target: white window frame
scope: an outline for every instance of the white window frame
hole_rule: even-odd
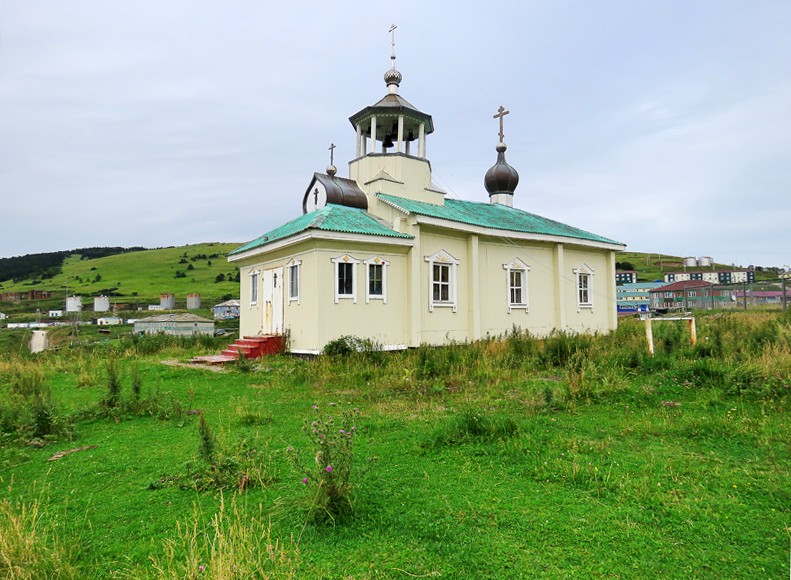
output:
[[[379,257],[374,257],[364,261],[366,276],[366,303],[368,303],[372,300],[382,300],[383,304],[387,304],[387,272],[390,262],[387,261]],[[380,266],[382,269],[382,294],[370,294],[370,284],[371,280],[370,275],[370,266]]]
[[[259,288],[260,282],[260,269],[255,269],[250,271],[249,275],[250,277],[250,305],[256,305],[258,301]]]
[[[288,303],[295,302],[300,303],[301,277],[301,265],[302,261],[293,258],[286,263],[286,270],[288,273]],[[292,289],[294,284],[296,279],[296,295],[292,295]],[[296,277],[293,276],[296,271]]]
[[[457,272],[460,261],[445,250],[442,250],[430,256],[425,256],[425,260],[428,264],[428,300],[429,312],[433,312],[434,308],[451,308],[453,313],[457,312]],[[437,282],[434,278],[434,265],[439,265],[448,266],[449,270],[449,301],[434,301],[433,294],[434,287]]]
[[[503,267],[506,271],[506,301],[509,313],[515,309],[520,309],[529,312],[528,281],[528,273],[531,267],[518,258],[514,258],[513,260],[503,265]],[[520,272],[522,277],[521,286],[522,302],[518,303],[513,302],[511,298],[511,278],[512,272]]]
[[[353,303],[357,304],[357,265],[361,263],[361,260],[355,258],[348,254],[344,254],[331,260],[334,265],[334,276],[333,280],[334,290],[334,300],[337,305],[341,299],[352,299]],[[352,294],[341,294],[338,287],[340,264],[351,264],[352,280]]]
[[[575,279],[576,283],[575,288],[577,304],[577,311],[579,312],[583,309],[588,309],[593,310],[593,277],[595,272],[591,267],[584,263],[572,270],[575,275]],[[584,290],[587,296],[587,301],[582,300]],[[583,280],[585,281],[585,288],[583,289]]]

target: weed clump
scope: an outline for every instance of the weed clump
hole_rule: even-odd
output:
[[[186,461],[182,475],[164,476],[149,485],[149,489],[153,490],[172,485],[201,492],[210,491],[234,490],[241,492],[253,487],[264,487],[276,479],[271,474],[264,453],[254,439],[242,439],[234,447],[222,446],[213,433],[204,414],[200,413],[198,425],[198,458]]]
[[[351,477],[354,463],[353,443],[357,435],[356,421],[359,415],[359,409],[341,410],[340,405],[330,402],[326,412],[317,405],[312,405],[313,415],[310,421],[306,420],[303,428],[312,446],[314,455],[313,465],[306,464],[297,450],[290,446],[285,450],[296,470],[302,476],[302,483],[310,490],[308,498],[307,510],[309,517],[315,521],[334,521],[339,517],[350,515],[353,510],[351,495],[352,485]]]
[[[479,442],[489,442],[507,439],[516,436],[520,430],[517,423],[509,414],[488,412],[484,409],[468,407],[453,415],[443,424],[437,427],[426,442],[422,446],[428,448],[433,448]]]
[[[50,387],[42,370],[33,364],[21,364],[9,372],[0,385],[0,433],[11,439],[30,440],[54,439],[60,436],[71,436],[71,423],[59,415],[52,399]]]

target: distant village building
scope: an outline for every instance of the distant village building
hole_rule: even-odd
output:
[[[650,307],[650,290],[663,286],[665,283],[657,282],[644,282],[640,283],[629,283],[618,285],[616,289],[616,300],[618,312],[624,314],[643,312],[647,312]]]
[[[82,297],[74,295],[75,296],[68,296],[66,299],[66,307],[65,309],[67,313],[77,312],[81,312],[83,307],[82,301]]]
[[[165,314],[139,319],[134,322],[134,332],[137,334],[165,334],[179,336],[213,335],[214,331],[214,321],[203,318],[194,314],[185,313],[183,314]]]
[[[240,335],[248,336],[289,333],[291,352],[318,354],[329,341],[345,335],[365,336],[387,350],[474,340],[520,328],[540,336],[556,330],[587,333],[608,332],[618,327],[615,299],[615,255],[626,247],[617,241],[512,207],[519,173],[505,161],[503,117],[509,113],[502,106],[494,116],[500,123],[496,162],[482,177],[486,190],[477,201],[465,201],[452,196],[435,182],[426,152],[427,137],[434,131],[432,116],[414,107],[398,93],[402,75],[393,67],[384,74],[388,93],[373,105],[365,107],[349,118],[355,133],[355,157],[349,164],[349,178],[337,177],[332,157],[326,172],[312,175],[301,201],[303,214],[229,253],[228,259],[240,268]]]
[[[119,325],[123,323],[122,319],[119,317],[102,317],[97,319],[97,326],[104,326]]]
[[[735,299],[733,291],[727,289],[715,287],[711,282],[699,280],[682,280],[650,290],[650,309],[658,311],[664,311],[719,308],[731,306]]]
[[[163,310],[171,310],[175,309],[175,294],[165,293],[160,295],[160,305]]]
[[[755,272],[752,270],[726,270],[722,271],[704,271],[682,272],[669,272],[664,274],[664,281],[669,283],[689,280],[706,281],[715,284],[724,285],[746,283],[753,283],[755,280]]]
[[[53,318],[58,318],[63,317],[64,313],[64,311],[59,309],[57,310],[49,310],[48,313],[48,317]]]
[[[1,312],[0,313],[0,320],[4,320],[8,318],[7,315]]]
[[[638,272],[634,270],[616,270],[616,284],[630,284],[637,283],[638,279]]]
[[[187,310],[193,310],[200,309],[201,305],[201,299],[200,294],[196,293],[187,293],[187,299],[186,306]]]
[[[240,304],[239,300],[232,299],[213,306],[213,315],[214,319],[226,319],[239,318]]]
[[[754,305],[769,304],[779,304],[783,303],[783,291],[781,290],[756,291],[752,290],[747,290],[746,295],[748,301]],[[746,294],[741,290],[735,290],[734,295],[737,302],[742,302]],[[785,290],[786,296],[786,301],[791,301],[791,287]]]
[[[110,310],[110,302],[109,297],[105,296],[98,296],[94,298],[94,312],[106,312]]]
[[[51,298],[53,295],[53,291],[39,290],[31,290],[26,292],[6,292],[0,293],[0,301],[17,302],[24,300],[43,300]]]

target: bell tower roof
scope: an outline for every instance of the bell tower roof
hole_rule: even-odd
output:
[[[403,139],[409,141],[417,139],[422,123],[424,135],[432,133],[434,128],[431,116],[419,110],[397,93],[404,76],[396,69],[395,36],[396,25],[392,25],[389,30],[392,36],[391,68],[385,72],[384,77],[388,92],[384,97],[374,104],[366,107],[356,113],[348,119],[355,128],[363,126],[363,132],[370,134],[372,126],[372,118],[376,117],[378,122],[374,124],[376,132],[375,137],[376,141],[386,142],[389,134],[391,141],[395,142],[399,125],[398,117],[403,117]],[[388,118],[391,123],[381,122]]]

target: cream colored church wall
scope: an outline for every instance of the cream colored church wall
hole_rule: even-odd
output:
[[[261,267],[256,263],[246,266],[240,265],[239,269],[240,275],[240,328],[239,333],[240,337],[247,336],[253,336],[259,333],[263,314],[262,303],[259,284],[259,300],[254,304],[251,303],[251,274],[253,270],[259,270],[259,282]]]
[[[389,246],[363,246],[359,244],[318,241],[310,241],[275,252],[265,260],[240,266],[241,279],[240,290],[240,334],[250,336],[258,334],[263,330],[263,289],[259,287],[259,299],[256,305],[250,305],[249,273],[254,269],[260,271],[283,266],[284,328],[288,330],[291,350],[297,352],[319,353],[329,341],[344,335],[351,335],[368,338],[385,347],[403,346],[408,343],[408,317],[406,313],[407,295],[406,288],[407,272],[406,247],[396,252]],[[351,299],[344,298],[335,303],[335,270],[332,259],[346,254],[362,261],[355,268],[356,303]],[[390,263],[387,269],[387,304],[379,299],[373,299],[366,303],[366,259],[378,257]],[[288,262],[293,259],[300,261],[300,283],[299,300],[290,302]]]
[[[538,336],[548,335],[555,326],[555,303],[557,298],[555,294],[551,247],[545,244],[518,242],[508,244],[495,241],[485,241],[480,244],[479,253],[480,257],[481,311],[481,335],[497,336],[511,331],[514,326]],[[502,266],[518,258],[530,268],[527,274],[527,287],[528,309],[514,308],[509,312],[508,306],[510,299],[508,279],[508,271]]]
[[[284,299],[284,328],[288,328],[288,274],[285,267],[287,260],[296,255],[298,259],[303,259],[303,255],[310,250],[310,244],[301,244],[294,247],[286,248],[266,254],[263,260],[261,256],[256,256],[242,260],[237,263],[240,271],[240,337],[247,336],[253,336],[263,333],[264,317],[264,304],[263,271],[274,268],[283,267]],[[250,303],[251,290],[250,275],[253,270],[258,271],[258,299],[255,305]]]
[[[612,311],[615,307],[615,295],[609,296],[609,280],[614,278],[615,274],[610,265],[610,251],[579,250],[565,246],[565,269],[562,273],[565,284],[564,292],[565,308],[565,328],[570,331],[583,333],[602,332],[608,332],[615,329],[611,326]],[[578,308],[576,274],[572,271],[583,264],[587,264],[594,272],[592,279],[592,292],[593,308]]]
[[[293,248],[289,254],[283,257],[282,262],[287,265],[299,260],[299,300],[290,300],[289,293],[290,274],[287,267],[283,270],[285,275],[284,310],[284,328],[289,332],[289,343],[292,350],[304,349],[306,345],[314,345],[318,340],[318,329],[315,323],[316,316],[318,309],[318,300],[316,290],[318,275],[318,265],[320,253],[312,241],[303,248]]]
[[[306,282],[306,288],[314,288],[317,299],[314,319],[300,320],[302,325],[312,325],[318,330],[314,341],[301,343],[292,342],[292,348],[320,352],[329,341],[347,335],[369,338],[382,347],[387,348],[403,347],[408,344],[408,325],[407,268],[406,247],[399,251],[390,246],[375,247],[351,243],[326,245],[316,251],[315,281]],[[355,265],[356,304],[351,298],[341,298],[335,303],[336,274],[333,259],[345,254],[362,261]],[[380,299],[372,299],[366,302],[367,284],[365,260],[378,257],[388,262],[386,274],[386,303]]]
[[[421,247],[420,251],[421,272],[420,295],[421,307],[421,342],[428,344],[443,344],[452,340],[457,341],[469,340],[471,336],[469,325],[469,291],[467,282],[469,274],[470,262],[468,252],[466,235],[455,236],[423,227],[421,234]],[[429,312],[429,293],[431,286],[430,264],[424,258],[444,250],[460,261],[456,271],[457,307],[455,313],[451,307],[434,307],[433,312]]]

